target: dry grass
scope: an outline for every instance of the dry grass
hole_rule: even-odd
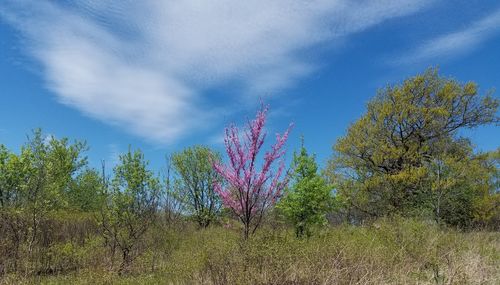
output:
[[[27,284],[34,283],[57,284],[497,284],[500,279],[500,232],[472,232],[464,233],[448,229],[442,229],[433,224],[410,220],[378,221],[375,225],[361,227],[343,226],[328,229],[307,240],[296,240],[292,232],[285,230],[262,230],[248,242],[242,242],[237,231],[220,228],[213,228],[201,231],[186,229],[179,231],[152,232],[149,241],[155,240],[154,246],[145,246],[145,251],[136,262],[128,275],[120,276],[110,269],[104,252],[95,247],[90,251],[75,250],[88,256],[80,256],[80,264],[76,270],[57,275],[37,276],[5,275],[0,284]]]

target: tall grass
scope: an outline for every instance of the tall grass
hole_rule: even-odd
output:
[[[292,231],[285,229],[263,229],[248,241],[243,241],[238,230],[215,227],[204,230],[197,230],[193,227],[165,230],[159,227],[150,232],[143,245],[143,253],[134,262],[129,274],[120,276],[110,268],[109,254],[99,245],[101,241],[97,236],[84,243],[57,243],[51,250],[55,253],[52,257],[61,268],[67,266],[65,270],[40,275],[6,274],[1,279],[1,284],[23,284],[36,283],[59,284],[351,284],[498,284],[500,277],[500,232],[463,232],[439,227],[435,224],[415,220],[394,218],[381,220],[366,226],[352,226],[346,225],[328,228],[308,239],[296,239]]]

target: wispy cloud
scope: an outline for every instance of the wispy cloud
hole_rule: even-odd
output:
[[[446,34],[438,36],[425,42],[410,52],[399,57],[395,60],[391,61],[391,64],[399,65],[400,64],[410,64],[422,62],[426,62],[433,59],[440,58],[450,58],[469,52],[484,43],[496,33],[500,31],[500,8],[485,17],[471,24],[466,28]]]
[[[241,93],[227,98],[226,102],[234,102],[250,92],[258,96],[291,86],[297,80],[313,71],[317,65],[303,54],[322,44],[335,45],[335,40],[366,29],[389,19],[414,13],[429,5],[433,0],[358,0],[328,0],[308,1],[282,0],[268,1],[264,0],[246,1],[223,0],[209,1],[194,0],[178,1],[121,1],[97,0],[79,1],[75,4],[57,4],[51,1],[6,0],[0,10],[0,16],[21,31],[30,54],[41,64],[48,87],[57,95],[60,101],[104,122],[116,125],[144,138],[161,143],[172,142],[192,130],[217,121],[219,110],[227,107],[226,103],[214,102],[208,93],[228,85],[237,86]]]
[[[119,164],[120,160],[121,151],[119,145],[112,143],[107,145],[109,155],[108,153],[108,156],[106,160],[105,159],[106,166],[107,168],[112,170],[115,166]]]

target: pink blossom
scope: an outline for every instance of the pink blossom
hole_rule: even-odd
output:
[[[225,129],[225,146],[229,161],[227,165],[217,162],[212,166],[227,182],[224,187],[220,184],[215,184],[215,190],[219,195],[224,206],[232,210],[245,226],[245,238],[259,226],[264,211],[269,207],[275,204],[287,182],[287,177],[281,178],[285,167],[284,160],[284,146],[287,140],[292,124],[283,135],[276,134],[276,141],[269,150],[265,152],[261,167],[257,170],[257,157],[263,145],[266,135],[264,129],[268,107],[262,104],[261,108],[254,119],[248,122],[243,135],[243,144],[240,140],[239,131],[234,124]],[[273,173],[273,163],[279,161],[277,170]]]

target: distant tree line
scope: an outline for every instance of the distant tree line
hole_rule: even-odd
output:
[[[151,234],[180,223],[194,223],[199,229],[224,225],[237,229],[240,223],[243,238],[248,240],[259,227],[273,219],[293,227],[297,238],[307,238],[331,223],[361,224],[381,217],[395,215],[417,217],[464,229],[479,227],[498,228],[500,221],[499,163],[500,149],[486,153],[477,152],[463,130],[498,122],[497,112],[499,101],[490,94],[481,96],[475,83],[463,83],[440,76],[436,70],[431,69],[400,84],[380,89],[375,98],[368,103],[366,113],[349,127],[346,134],[335,143],[332,157],[325,168],[320,170],[313,155],[307,152],[303,138],[301,148],[295,152],[290,167],[285,165],[285,146],[291,128],[276,137],[275,143],[264,152],[265,126],[268,107],[263,105],[253,120],[248,121],[242,134],[233,124],[226,129],[225,143],[226,157],[205,146],[192,146],[166,157],[167,166],[161,175],[151,170],[142,151],[130,149],[120,156],[119,163],[110,171],[103,162],[101,170],[91,168],[85,155],[88,148],[85,142],[47,136],[37,128],[17,153],[0,146],[0,273],[17,272],[40,274],[59,270],[51,264],[53,246],[67,239],[86,244],[91,236],[100,236],[109,254],[110,266],[123,273],[149,244]],[[119,265],[113,264],[118,254]]]

